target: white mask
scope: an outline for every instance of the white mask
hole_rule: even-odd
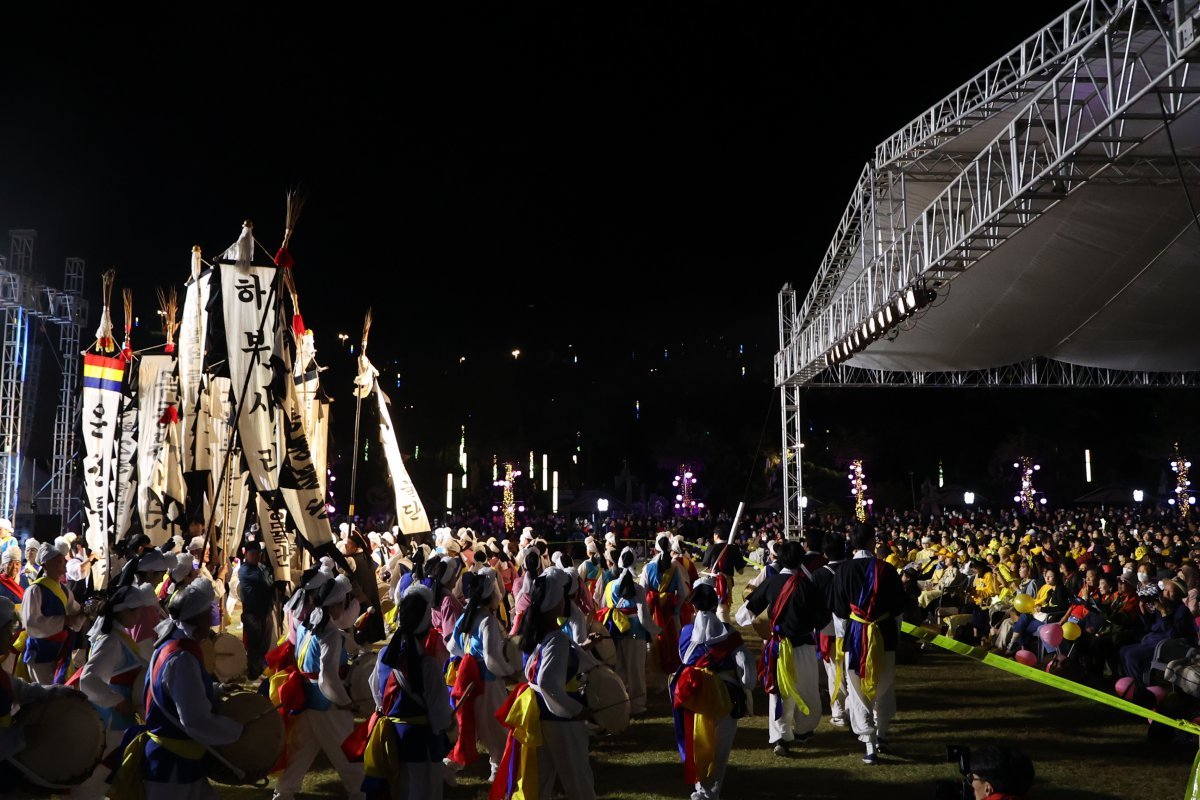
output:
[[[1149,575],[1146,573],[1139,572],[1137,576],[1139,583],[1145,583],[1149,582]]]

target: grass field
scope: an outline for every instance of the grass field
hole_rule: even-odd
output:
[[[898,712],[890,737],[894,752],[873,768],[861,764],[861,746],[847,730],[830,726],[827,715],[811,740],[788,758],[777,757],[767,748],[766,697],[756,691],[754,717],[741,719],[722,798],[883,798],[897,800],[932,798],[934,781],[956,778],[956,769],[945,760],[946,744],[1007,744],[1021,748],[1034,760],[1038,774],[1035,798],[1173,798],[1183,796],[1194,751],[1148,743],[1145,720],[1011,676],[964,658],[930,649],[916,664],[898,666],[897,685]],[[665,690],[653,693],[648,714],[619,737],[594,738],[591,759],[598,797],[619,800],[689,797],[676,750]],[[486,758],[461,774],[459,787],[446,789],[446,799],[475,800],[487,797]],[[334,798],[346,795],[338,779],[321,757],[306,782],[304,798]],[[270,796],[264,790],[245,787],[218,787],[222,797],[243,798]]]

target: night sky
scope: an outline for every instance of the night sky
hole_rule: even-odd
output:
[[[858,175],[875,145],[1067,7],[1063,2],[1008,2],[982,26],[956,2],[755,8],[730,5],[442,9],[333,7],[319,17],[243,6],[226,13],[158,7],[151,18],[97,5],[47,18],[46,9],[14,8],[1,56],[6,103],[0,134],[0,226],[38,230],[36,266],[58,284],[65,256],[87,259],[89,300],[98,304],[100,271],[116,267],[119,286],[133,286],[139,315],[153,316],[153,286],[183,285],[193,243],[215,257],[252,218],[260,241],[273,250],[281,238],[285,190],[299,185],[308,198],[293,244],[302,312],[316,339],[335,410],[335,442],[347,456],[351,359],[335,334],[358,335],[367,306],[376,314],[370,350],[392,396],[405,453],[422,448],[409,467],[433,508],[464,423],[470,448],[515,459],[533,449],[563,461],[582,444],[575,485],[607,485],[624,462],[653,489],[670,465],[686,459],[704,464],[717,501],[734,502],[779,436],[777,393],[771,386],[771,357],[777,348],[776,292],[787,281],[806,291]],[[813,390],[807,396],[817,438],[830,429],[828,468],[840,471],[838,451],[867,446],[906,504],[910,480],[949,460],[962,480],[984,480],[997,448],[1026,428],[1063,451],[1063,470],[1075,475],[1074,442],[1058,441],[1081,420],[1155,419],[1156,443],[1114,440],[1113,477],[1132,480],[1157,463],[1159,440],[1196,433],[1183,395],[1067,393],[935,393]],[[138,330],[138,346],[159,341],[151,330]]]

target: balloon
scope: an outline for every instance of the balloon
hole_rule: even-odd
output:
[[[1082,631],[1078,624],[1069,620],[1068,622],[1062,624],[1062,638],[1069,641],[1074,641],[1080,637]]]
[[[1114,691],[1117,696],[1126,699],[1130,699],[1133,693],[1135,687],[1135,683],[1133,677],[1122,677],[1117,680],[1114,687]]]
[[[1028,650],[1023,649],[1016,652],[1014,656],[1014,660],[1026,666],[1032,667],[1037,665],[1038,659],[1035,653]]]
[[[1167,694],[1167,690],[1161,686],[1154,685],[1147,687],[1147,688],[1154,697],[1157,705],[1163,701]]]
[[[1014,597],[1013,606],[1020,614],[1029,614],[1034,612],[1034,600],[1030,595],[1023,593],[1019,593]]]
[[[1038,630],[1039,639],[1049,648],[1056,648],[1063,642],[1063,629],[1061,625],[1057,623],[1050,623],[1041,626]]]

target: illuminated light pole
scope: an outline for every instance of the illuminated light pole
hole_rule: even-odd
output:
[[[448,512],[453,509],[453,492],[454,478],[453,473],[447,473],[446,492],[446,508]]]
[[[558,510],[558,500],[559,478],[558,471],[554,471],[552,475],[552,482],[553,486],[552,495],[552,513],[557,514]]]

